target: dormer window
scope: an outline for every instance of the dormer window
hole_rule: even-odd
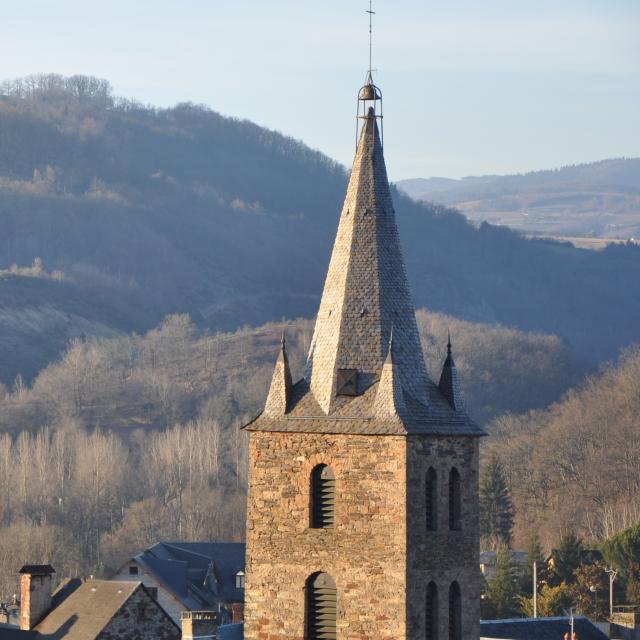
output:
[[[130,565],[129,568],[129,575],[138,575],[139,573],[139,569],[137,565]]]
[[[245,587],[245,573],[241,570],[236,573],[235,578],[235,583],[236,589],[244,589]]]
[[[355,369],[337,369],[336,391],[336,395],[353,396],[357,395],[358,371]]]

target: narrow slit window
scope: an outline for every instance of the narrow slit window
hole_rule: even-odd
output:
[[[449,477],[449,529],[453,531],[457,531],[461,530],[461,482],[460,475],[456,468],[452,468]]]
[[[449,591],[449,640],[462,640],[462,613],[461,594],[459,584],[454,581],[451,585]]]
[[[317,573],[308,578],[306,588],[306,633],[305,640],[335,640],[337,636],[337,592],[335,582],[327,573]]]
[[[427,531],[437,531],[437,476],[436,471],[432,468],[430,468],[427,473],[426,478],[425,491],[426,505],[425,514]]]
[[[327,465],[321,464],[314,468],[311,475],[311,528],[332,528],[334,525],[335,513],[335,476],[331,467]]]
[[[425,625],[425,636],[426,640],[438,640],[438,590],[436,585],[432,580],[427,587],[425,612],[426,616]]]

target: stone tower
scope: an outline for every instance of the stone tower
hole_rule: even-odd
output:
[[[245,640],[312,640],[318,638],[345,640],[478,640],[480,598],[478,504],[478,440],[484,432],[465,415],[450,347],[438,386],[428,378],[400,247],[376,113],[372,107],[365,115],[320,305],[304,378],[293,384],[283,339],[264,412],[249,425],[249,464]],[[375,96],[373,83],[362,88]]]

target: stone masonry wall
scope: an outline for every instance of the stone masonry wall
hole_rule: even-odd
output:
[[[185,609],[185,605],[180,601],[161,583],[157,580],[153,574],[146,572],[142,566],[133,561],[124,566],[122,570],[111,578],[112,580],[141,582],[146,588],[157,588],[157,602],[179,627],[181,624],[181,613]],[[139,573],[135,575],[130,575],[128,569],[130,563],[138,566]]]
[[[301,640],[304,636],[305,583],[309,576],[319,570],[330,574],[337,586],[337,637],[341,640],[375,640],[404,638],[406,603],[406,438],[402,436],[365,436],[251,432],[249,446],[250,463],[247,525],[247,568],[244,636],[246,640]],[[310,529],[310,477],[312,469],[321,462],[333,468],[336,480],[335,528],[331,529]]]
[[[113,617],[97,637],[97,640],[180,640],[182,631],[148,594],[141,586],[131,596]]]
[[[449,638],[449,587],[455,579],[461,588],[463,640],[477,640],[479,636],[480,602],[478,482],[478,438],[461,437],[409,436],[407,451],[408,497],[408,538],[407,587],[408,591],[407,640],[425,640],[426,587],[433,580],[438,587],[438,604],[439,638]],[[449,472],[455,466],[461,477],[461,531],[449,531]],[[426,473],[431,466],[437,473],[438,498],[437,503],[438,531],[426,531]]]

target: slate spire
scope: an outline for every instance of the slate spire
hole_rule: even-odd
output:
[[[270,417],[284,416],[287,410],[290,398],[292,385],[292,380],[288,358],[286,352],[286,342],[284,332],[282,333],[281,344],[265,406],[264,413]]]
[[[457,376],[457,370],[452,353],[451,337],[449,332],[447,346],[447,355],[443,367],[439,383],[439,388],[441,392],[454,410],[458,411],[464,409],[464,405],[461,392],[459,386]]]
[[[376,380],[380,373],[387,351],[392,325],[394,329],[393,368],[401,388],[422,404],[427,405],[427,376],[396,225],[395,216],[375,111],[369,108],[361,132],[325,283],[308,359],[306,377],[314,397],[325,414],[331,413],[340,395],[359,395]],[[342,383],[350,380],[348,390]]]
[[[393,329],[389,341],[387,356],[383,365],[379,383],[374,402],[374,413],[377,417],[382,419],[389,418],[398,418],[405,407],[402,389],[399,379],[397,368],[394,361],[394,348]]]

